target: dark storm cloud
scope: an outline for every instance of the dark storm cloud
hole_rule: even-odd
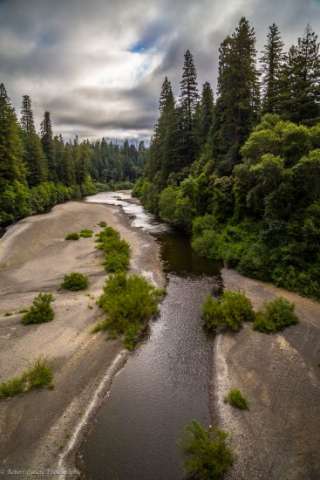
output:
[[[172,80],[177,95],[184,52],[188,48],[193,52],[198,72],[199,85],[208,80],[215,86],[218,61],[218,46],[225,36],[232,33],[239,18],[245,14],[256,28],[258,51],[263,47],[268,24],[277,22],[287,45],[295,42],[298,35],[302,35],[305,26],[309,21],[316,31],[320,30],[320,2],[316,0],[219,0],[122,0],[67,0],[29,0],[27,4],[24,0],[0,0],[0,80],[4,82],[15,105],[19,111],[21,94],[31,94],[37,122],[45,109],[50,109],[56,131],[69,135],[93,136],[144,137],[151,132],[157,113],[159,90],[165,74]]]

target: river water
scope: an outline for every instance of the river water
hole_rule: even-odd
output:
[[[206,425],[211,424],[210,399],[213,360],[212,341],[208,340],[201,327],[200,311],[203,300],[210,292],[218,292],[220,284],[219,267],[215,264],[211,264],[195,255],[187,238],[171,230],[164,224],[157,221],[138,204],[132,203],[130,193],[111,192],[88,197],[87,201],[118,205],[130,219],[133,228],[141,228],[156,236],[161,245],[161,254],[164,268],[168,277],[167,294],[161,305],[159,318],[152,322],[149,338],[132,354],[124,367],[115,378],[109,395],[99,411],[91,429],[81,447],[79,455],[84,478],[94,480],[182,480],[184,476],[182,465],[183,458],[179,442],[186,424],[194,418]]]

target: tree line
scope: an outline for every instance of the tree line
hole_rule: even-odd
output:
[[[309,25],[295,44],[285,51],[279,28],[274,24],[269,27],[265,48],[258,59],[255,30],[246,18],[241,18],[233,34],[226,37],[219,47],[219,62],[216,101],[209,83],[204,83],[201,94],[198,89],[196,68],[190,50],[185,53],[179,99],[175,99],[170,81],[165,77],[160,94],[159,115],[150,146],[150,156],[146,163],[143,178],[138,181],[134,191],[147,208],[167,221],[191,234],[194,248],[203,255],[216,260],[222,260],[228,265],[256,278],[273,281],[277,284],[320,299],[320,72],[319,44],[317,36]]]
[[[23,95],[20,123],[8,95],[3,82],[0,86],[0,226],[4,226],[18,219],[34,213],[44,212],[56,204],[71,199],[79,199],[84,196],[94,193],[99,189],[104,190],[112,188],[121,182],[123,186],[131,183],[141,174],[146,155],[146,150],[142,141],[138,148],[126,140],[122,145],[117,145],[104,139],[92,142],[87,140],[80,142],[77,137],[72,141],[64,141],[61,135],[57,136],[53,135],[50,112],[46,111],[38,135],[35,126],[31,100],[28,95]]]

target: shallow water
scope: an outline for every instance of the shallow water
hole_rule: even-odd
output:
[[[130,193],[97,194],[87,200],[120,205],[130,217],[133,226],[142,228],[156,235],[161,244],[161,254],[168,277],[167,294],[161,306],[159,318],[152,323],[149,338],[140,346],[114,380],[110,394],[98,413],[95,422],[80,451],[80,458],[86,478],[94,480],[179,480],[183,479],[182,456],[178,441],[186,424],[195,418],[206,425],[210,423],[209,401],[212,358],[212,343],[206,337],[201,327],[200,311],[203,300],[207,294],[219,288],[220,281],[218,266],[201,259],[192,252],[188,238],[171,231],[167,226],[158,222],[139,205],[130,204]]]

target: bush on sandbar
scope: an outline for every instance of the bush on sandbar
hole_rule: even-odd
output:
[[[188,479],[199,480],[222,480],[233,464],[234,460],[231,449],[227,442],[228,434],[221,430],[211,427],[207,430],[200,424],[194,420],[185,428],[185,434],[181,442],[184,453],[186,457],[184,464]]]
[[[87,276],[77,272],[73,272],[71,273],[66,275],[65,274],[63,283],[61,284],[61,288],[72,291],[76,291],[83,290],[87,288],[89,283],[88,281],[88,277]]]
[[[103,293],[97,304],[103,309],[106,314],[106,319],[96,326],[95,331],[104,330],[109,331],[112,336],[123,336],[125,346],[130,350],[134,348],[146,329],[150,319],[158,313],[158,303],[163,294],[162,290],[155,287],[143,277],[138,275],[128,275],[122,272],[111,275],[106,282]]]
[[[55,300],[52,294],[41,293],[34,298],[32,306],[24,314],[22,318],[22,323],[25,325],[32,324],[36,324],[48,322],[53,320],[54,316],[54,312],[51,303]]]

